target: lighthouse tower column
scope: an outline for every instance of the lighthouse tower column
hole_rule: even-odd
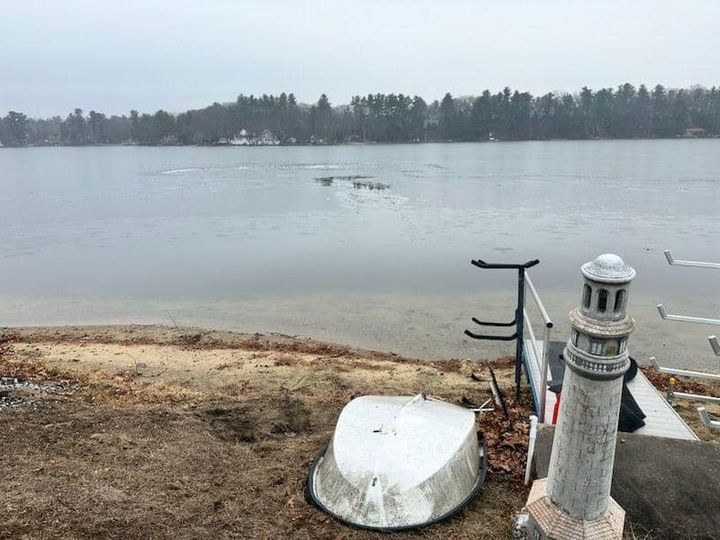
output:
[[[527,506],[529,515],[528,525],[529,539],[622,539],[625,512],[610,496],[615,447],[624,373],[630,367],[626,340],[633,329],[633,320],[627,313],[629,285],[636,272],[617,255],[605,254],[581,267],[584,283],[580,306],[570,313],[571,335],[564,350],[566,367],[562,387],[562,398],[558,423],[556,428],[547,479],[537,480],[533,485]]]

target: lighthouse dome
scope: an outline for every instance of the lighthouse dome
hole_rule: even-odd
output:
[[[584,276],[590,280],[607,283],[622,283],[632,280],[636,274],[635,270],[624,262],[622,258],[615,254],[607,253],[598,256],[595,260],[582,265],[581,270]]]

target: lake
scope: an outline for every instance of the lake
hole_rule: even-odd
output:
[[[638,323],[629,345],[638,360],[654,354],[665,364],[699,367],[718,366],[706,339],[718,328],[660,320],[654,305],[663,302],[671,314],[720,317],[720,271],[668,266],[662,251],[671,248],[676,258],[720,261],[720,140],[659,140],[299,147],[97,147],[0,149],[0,325],[115,323],[154,323],[204,326],[250,332],[279,332],[428,358],[488,358],[512,352],[512,345],[469,340],[462,334],[472,317],[512,320],[516,274],[471,267],[472,257],[494,262],[517,262],[539,257],[541,264],[530,272],[556,324],[555,338],[567,339],[567,313],[579,302],[581,282],[579,265],[606,251],[618,253],[639,272],[630,294],[630,311]]]

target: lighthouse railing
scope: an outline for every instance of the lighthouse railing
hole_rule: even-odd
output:
[[[541,316],[544,326],[542,348],[539,350],[538,343],[527,310],[523,308],[523,315],[528,333],[536,366],[528,366],[528,377],[530,380],[530,384],[537,410],[539,421],[544,422],[547,392],[547,378],[549,359],[550,338],[553,325],[552,321],[530,277],[529,272],[527,272],[525,282],[527,288],[530,292],[530,296]],[[533,368],[536,368],[539,375],[539,380],[533,380],[535,376]]]

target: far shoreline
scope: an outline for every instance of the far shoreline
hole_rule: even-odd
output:
[[[119,147],[158,148],[183,148],[187,147],[202,148],[259,148],[316,147],[320,148],[333,147],[364,146],[398,146],[411,145],[415,146],[444,144],[492,144],[542,142],[601,142],[616,141],[620,142],[639,141],[685,141],[720,140],[720,135],[696,137],[680,136],[671,137],[619,138],[562,138],[540,139],[493,140],[459,141],[452,140],[422,141],[361,141],[330,143],[321,144],[307,143],[253,144],[242,145],[228,144],[154,144],[122,143],[66,145],[60,144],[34,144],[18,146],[0,146],[0,150],[7,149],[48,148],[96,148]]]

